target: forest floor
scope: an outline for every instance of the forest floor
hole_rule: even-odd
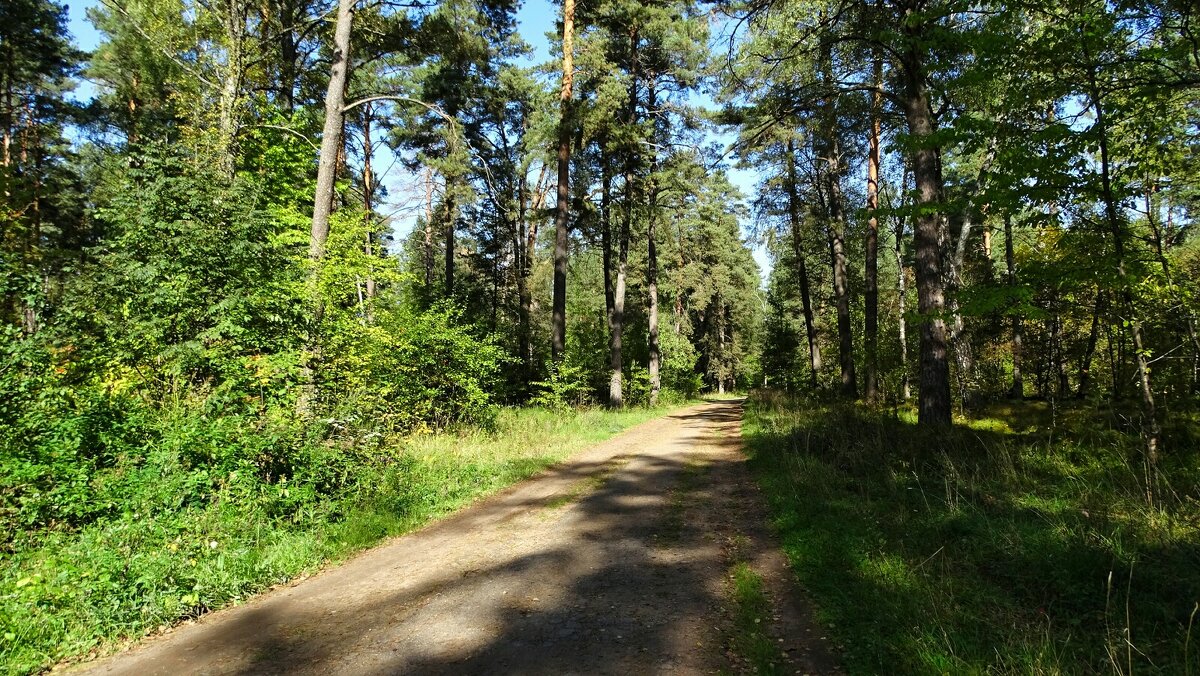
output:
[[[721,401],[694,406],[635,427],[509,489],[426,528],[363,553],[343,565],[176,628],[98,664],[80,665],[98,674],[251,673],[832,673],[838,671],[836,658],[795,589],[785,560],[766,529],[763,503],[742,455],[740,401]]]

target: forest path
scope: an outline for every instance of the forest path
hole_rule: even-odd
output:
[[[730,647],[736,644],[731,569],[740,560],[757,572],[773,608],[761,626],[783,655],[779,673],[830,673],[836,663],[794,590],[784,557],[770,539],[761,498],[747,470],[741,450],[741,402],[725,401],[694,406],[643,424],[588,449],[537,476],[417,532],[391,541],[300,583],[263,594],[244,605],[211,614],[89,668],[95,674],[279,673],[620,674],[748,672],[752,667]]]

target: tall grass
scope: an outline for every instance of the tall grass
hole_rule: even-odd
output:
[[[109,516],[80,530],[45,533],[35,544],[0,554],[0,672],[20,674],[42,670],[61,660],[108,650],[123,639],[132,639],[212,609],[233,604],[265,588],[309,572],[389,536],[402,534],[528,476],[588,445],[662,413],[664,409],[549,411],[538,409],[508,409],[501,413],[494,430],[414,437],[387,444],[337,484],[348,487],[331,496],[286,482],[247,485],[231,479],[201,504],[181,504],[162,510],[162,501],[132,495]],[[171,492],[190,476],[179,462],[156,462],[150,491]]]
[[[749,401],[744,432],[753,467],[771,502],[775,522],[794,570],[819,607],[819,618],[843,647],[847,666],[854,673],[1200,673],[1192,615],[1200,596],[1200,473],[1191,430],[1179,430],[1161,475],[1167,479],[1157,501],[1149,504],[1138,439],[1107,424],[1104,417],[1086,409],[1056,413],[1051,425],[1038,404],[1015,404],[991,415],[958,421],[954,430],[931,434],[918,429],[907,410],[884,411],[760,393]]]

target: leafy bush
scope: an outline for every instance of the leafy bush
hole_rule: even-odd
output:
[[[529,401],[531,405],[557,410],[564,410],[583,406],[589,404],[591,387],[588,381],[588,374],[586,368],[573,364],[568,358],[550,367],[547,380],[532,383],[537,389],[537,394]]]

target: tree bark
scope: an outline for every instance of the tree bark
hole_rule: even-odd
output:
[[[1019,314],[1015,312],[1012,315],[1012,351],[1013,371],[1010,398],[1021,399],[1024,395],[1024,383],[1021,369],[1022,361],[1022,323]],[[1004,217],[1005,239],[1005,253],[1007,280],[1010,289],[1015,289],[1017,283],[1014,248],[1012,218],[1010,213],[1006,213]]]
[[[230,0],[226,5],[222,23],[225,32],[226,46],[226,61],[223,67],[221,92],[218,103],[217,155],[219,169],[226,179],[233,179],[236,165],[236,144],[238,132],[238,104],[245,72],[244,53],[246,29],[249,7],[245,0]]]
[[[427,293],[431,293],[433,284],[434,249],[433,240],[433,189],[434,183],[432,173],[433,169],[427,166],[425,174],[426,207],[425,212],[423,247],[424,286]]]
[[[611,326],[614,303],[612,245],[611,199],[612,177],[608,166],[609,156],[603,145],[602,139],[601,162],[601,205],[600,209],[601,229],[602,264],[604,281],[605,306],[606,310],[605,319],[607,325]]]
[[[652,143],[650,153],[650,167],[647,226],[647,256],[648,316],[648,368],[650,383],[649,405],[654,407],[657,403],[661,386],[660,371],[661,357],[659,340],[658,313],[658,287],[657,283],[658,269],[655,228],[657,213],[658,190],[656,173],[658,168],[657,153]],[[647,108],[651,116],[656,116],[656,95],[654,78],[649,78],[647,95]],[[651,118],[655,123],[652,128],[657,130],[656,117]]]
[[[901,395],[904,401],[908,401],[911,397],[911,386],[908,367],[907,322],[906,316],[907,308],[907,288],[906,269],[903,258],[904,218],[896,218],[894,253],[897,270],[898,333],[901,374]]]
[[[329,231],[329,222],[332,209],[338,156],[341,147],[344,118],[343,108],[348,76],[350,38],[355,0],[339,0],[331,68],[325,103],[325,117],[319,161],[310,238],[309,258],[316,263],[323,258]]]
[[[624,169],[624,210],[618,244],[618,254],[612,318],[610,324],[610,378],[609,407],[618,408],[623,404],[623,363],[622,346],[629,238],[634,210],[635,163],[636,145],[631,143],[625,150]],[[631,77],[628,92],[626,123],[631,130],[636,123],[638,96],[637,90],[639,77],[637,57],[638,31],[634,27],[630,32],[630,49]]]
[[[365,293],[367,301],[365,314],[369,322],[372,318],[371,300],[376,296],[376,285],[373,273],[373,262],[376,255],[374,237],[373,198],[376,188],[372,165],[373,146],[371,125],[373,112],[371,104],[365,104],[363,115],[363,200],[365,233],[364,252],[368,261],[368,271],[365,282]]]
[[[1086,347],[1080,363],[1078,382],[1077,398],[1084,399],[1090,394],[1091,374],[1091,366],[1098,342],[1101,318],[1107,310],[1107,297],[1102,289],[1097,288],[1090,330]]]
[[[568,261],[569,171],[571,134],[573,127],[573,118],[571,108],[573,77],[573,40],[575,4],[574,0],[563,0],[562,76],[560,94],[560,118],[558,132],[557,179],[557,197],[555,221],[554,274],[553,283],[552,314],[552,362],[559,363],[565,355],[566,323],[566,300]]]
[[[920,25],[906,24],[904,28],[909,44],[904,56],[902,101],[908,128],[913,141],[912,164],[919,208],[914,230],[918,311],[921,317],[921,335],[918,421],[921,426],[949,426],[951,422],[951,402],[946,327],[941,315],[944,308],[943,256],[940,233],[943,187],[940,150],[933,142],[934,122],[925,79],[923,58],[919,51],[923,31]]]
[[[812,388],[817,389],[819,382],[819,372],[821,368],[821,354],[816,332],[805,256],[802,244],[802,229],[800,213],[801,208],[795,164],[795,152],[794,141],[789,138],[787,146],[787,173],[788,209],[793,249],[797,264],[797,272],[801,295],[802,307],[809,353],[809,362]]]
[[[850,312],[850,296],[845,248],[845,225],[843,199],[840,184],[842,172],[837,125],[836,95],[832,92],[833,84],[831,46],[824,45],[821,65],[824,83],[827,89],[822,104],[822,118],[819,136],[820,148],[818,156],[827,165],[823,177],[826,204],[827,234],[830,252],[833,288],[837,317],[841,387],[842,395],[848,398],[857,398],[857,386],[853,350],[852,322]]]
[[[303,418],[310,415],[316,392],[315,365],[320,359],[321,348],[318,329],[323,315],[324,305],[319,288],[320,264],[324,257],[333,202],[338,156],[343,144],[344,116],[343,108],[348,77],[350,39],[355,0],[339,0],[334,37],[334,47],[325,103],[325,118],[319,160],[309,247],[310,269],[308,275],[308,288],[309,300],[312,305],[312,330],[301,376],[303,390],[297,402],[297,410]]]
[[[458,183],[451,177],[447,175],[445,192],[443,197],[445,210],[444,239],[444,293],[446,298],[452,298],[454,293],[455,258],[457,211],[456,199]]]
[[[864,302],[865,306],[864,345],[866,351],[865,378],[865,396],[868,402],[875,402],[878,397],[877,367],[878,323],[878,223],[877,217],[880,167],[881,161],[882,60],[876,55],[873,65],[875,87],[871,96],[871,113],[867,181],[867,206],[868,218],[865,247],[865,276]]]
[[[1146,460],[1152,470],[1157,467],[1161,430],[1158,422],[1147,353],[1144,343],[1141,323],[1133,299],[1131,284],[1125,262],[1125,235],[1120,208],[1112,185],[1110,156],[1106,113],[1102,100],[1095,70],[1090,73],[1090,96],[1095,115],[1095,124],[1099,133],[1101,193],[1106,218],[1113,240],[1116,269],[1121,287],[1123,305],[1128,315],[1144,415],[1146,419],[1143,435],[1146,449]],[[1153,499],[1153,482],[1148,478],[1148,499]]]

